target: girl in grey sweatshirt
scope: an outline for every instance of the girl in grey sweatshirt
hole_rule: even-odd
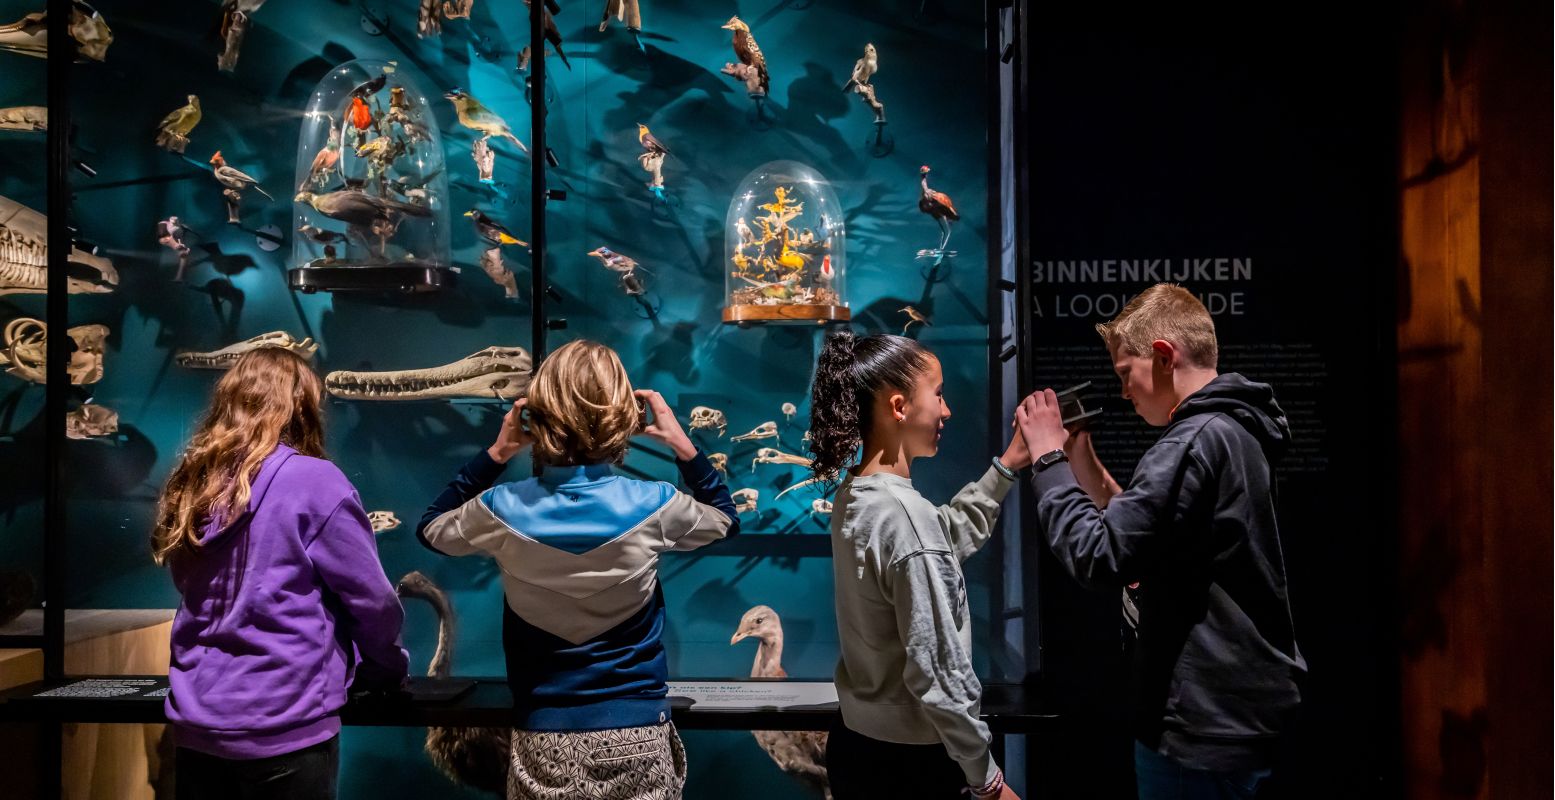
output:
[[[988,727],[979,719],[981,685],[972,668],[970,618],[961,563],[988,540],[1003,499],[1014,483],[1014,471],[1029,465],[1030,455],[1018,432],[981,478],[965,486],[947,505],[935,507],[914,490],[909,469],[914,458],[934,456],[949,410],[944,399],[940,361],[914,340],[886,334],[857,338],[845,331],[828,337],[820,356],[812,391],[811,449],[815,476],[839,484],[831,525],[841,659],[835,676],[843,722],[828,738],[827,765],[834,797],[960,797],[968,788],[976,798],[1015,798],[990,755]]]

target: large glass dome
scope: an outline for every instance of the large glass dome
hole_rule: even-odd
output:
[[[387,61],[353,60],[331,69],[314,90],[300,132],[297,154],[291,286],[303,290],[434,290],[450,282],[455,271],[450,265],[447,177],[439,128],[429,103],[424,81],[414,71]]]
[[[766,163],[748,174],[739,185],[729,207],[725,227],[726,305],[722,319],[729,323],[786,322],[826,322],[851,318],[845,295],[846,264],[844,215],[831,184],[810,166],[785,160]]]

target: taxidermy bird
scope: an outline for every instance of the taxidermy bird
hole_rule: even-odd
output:
[[[436,767],[454,782],[505,797],[511,745],[511,730],[503,728],[450,728],[429,727],[424,748]],[[433,678],[451,677],[455,618],[451,603],[446,593],[418,570],[405,575],[398,583],[397,592],[401,598],[418,598],[430,604],[438,618],[439,625],[436,648],[429,664],[427,675]]]
[[[514,236],[507,228],[478,209],[472,209],[463,215],[472,219],[476,232],[484,241],[495,246],[505,246],[510,245],[527,246],[527,243]]]
[[[366,98],[371,96],[382,90],[386,83],[388,77],[388,73],[383,73],[357,86],[350,92],[350,96],[354,98]]]
[[[920,166],[921,186],[921,194],[918,207],[920,211],[934,218],[941,228],[942,235],[938,250],[943,251],[947,244],[951,229],[950,223],[959,220],[959,214],[955,209],[950,197],[944,193],[931,189],[926,179],[931,170],[928,165]]]
[[[202,119],[202,113],[200,101],[196,95],[190,94],[187,98],[187,104],[170,113],[159,123],[156,144],[171,152],[183,153],[189,141],[188,136]]]
[[[298,227],[298,231],[310,240],[323,245],[324,254],[326,259],[333,260],[337,255],[334,245],[345,240],[345,236],[338,232],[324,230],[312,225],[305,224]]]
[[[431,216],[430,210],[421,206],[377,197],[355,190],[340,190],[320,195],[304,191],[294,197],[295,202],[306,203],[325,216],[356,226],[369,227],[375,223],[392,221],[399,213],[423,218]]]
[[[178,267],[173,280],[183,282],[189,261],[190,249],[188,245],[184,243],[184,235],[188,229],[184,226],[177,216],[174,215],[165,220],[158,221],[156,225],[156,231],[158,243],[174,251],[179,257]]]
[[[877,72],[878,68],[877,52],[872,43],[866,43],[864,54],[855,64],[850,79],[843,88],[844,92],[852,91],[862,85],[868,85],[872,76]]]
[[[827,798],[831,797],[825,764],[827,733],[815,731],[753,731],[753,737],[783,771],[794,776],[811,788],[820,790]],[[769,606],[758,605],[745,612],[730,643],[735,644],[746,638],[757,638],[759,643],[751,671],[752,678],[787,678],[781,663],[784,635],[779,617]]]
[[[733,31],[732,47],[739,62],[757,70],[761,92],[764,94],[768,93],[770,82],[765,59],[748,26],[738,16],[734,16],[721,28]]]
[[[298,187],[299,191],[305,189],[310,182],[318,188],[322,188],[328,183],[330,174],[336,171],[341,154],[341,146],[339,133],[332,119],[329,122],[330,128],[326,145],[318,151],[311,163],[308,178]]]
[[[224,188],[223,194],[227,207],[229,224],[238,224],[241,201],[241,192],[251,186],[267,199],[274,199],[258,185],[257,180],[243,172],[227,164],[220,151],[217,151],[210,160],[215,178]]]
[[[570,72],[570,63],[562,49],[562,37],[553,17],[551,7],[555,3],[547,2],[541,12],[544,37],[551,45]],[[530,0],[523,0],[526,9],[532,6]]]
[[[647,125],[638,123],[638,140],[643,149],[644,154],[659,155],[661,154],[666,155],[670,152],[650,131]]]
[[[459,121],[464,127],[480,132],[486,137],[497,136],[508,138],[516,144],[522,152],[529,153],[528,148],[513,134],[508,125],[501,117],[488,109],[475,98],[459,89],[454,89],[444,95],[454,104]]]
[[[909,305],[901,309],[900,313],[908,315],[909,319],[904,327],[901,335],[905,336],[909,328],[914,324],[922,324],[928,326],[933,326],[929,319],[913,306]]]
[[[645,288],[640,278],[636,277],[636,271],[640,266],[633,258],[614,252],[607,247],[601,246],[587,254],[598,258],[605,268],[620,275],[620,285],[627,295],[635,297],[645,294]]]

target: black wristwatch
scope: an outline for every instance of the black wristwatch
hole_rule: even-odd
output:
[[[1033,461],[1034,472],[1040,472],[1060,462],[1067,461],[1067,455],[1063,449],[1055,449],[1040,456]]]

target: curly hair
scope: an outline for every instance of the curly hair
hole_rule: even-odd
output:
[[[915,340],[897,335],[879,334],[856,338],[851,331],[844,330],[828,335],[819,356],[812,388],[810,443],[812,476],[827,484],[838,482],[843,470],[851,465],[872,421],[871,410],[878,392],[891,389],[906,391],[930,365],[931,353]]]
[[[630,439],[641,427],[642,411],[633,395],[632,384],[617,354],[608,346],[588,340],[577,340],[566,344],[547,357],[528,386],[527,421],[530,433],[535,437],[532,453],[536,467],[620,463],[625,457]]]

